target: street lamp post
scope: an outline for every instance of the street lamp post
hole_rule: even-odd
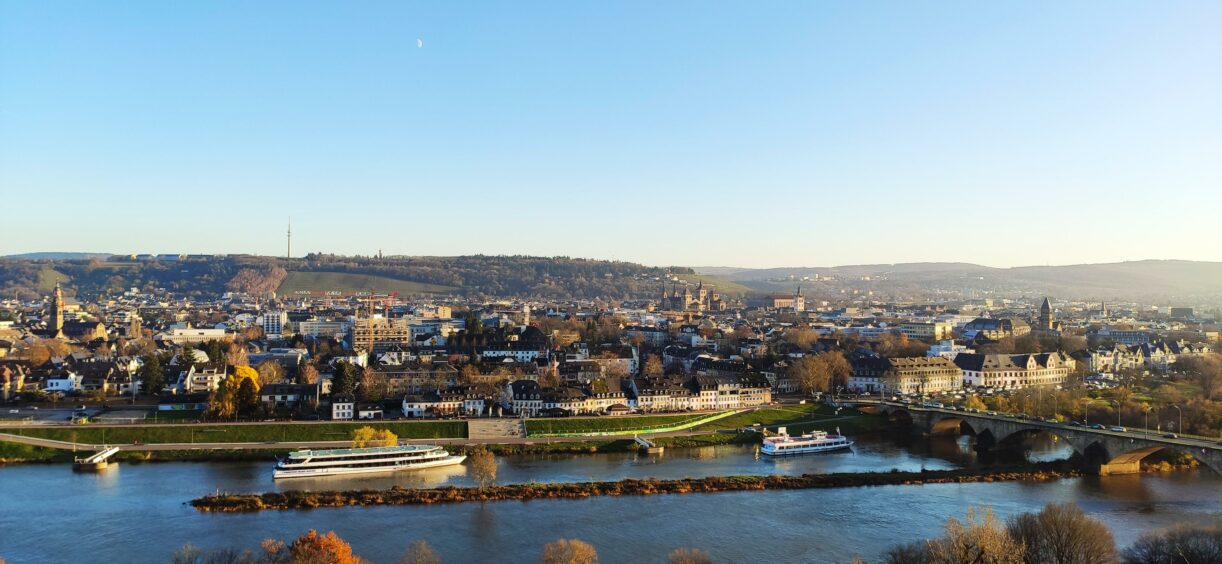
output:
[[[1111,400],[1116,405],[1117,411],[1117,427],[1121,427],[1121,403],[1117,400]]]
[[[1148,435],[1149,434],[1148,427],[1148,414],[1152,407],[1147,406],[1143,411],[1144,415],[1144,433]]]
[[[1182,433],[1184,432],[1182,424],[1182,409],[1178,406],[1174,404],[1170,406],[1176,409],[1178,413],[1179,418],[1178,419],[1177,432]]]

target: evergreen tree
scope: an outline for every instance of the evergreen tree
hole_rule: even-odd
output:
[[[239,413],[245,416],[256,414],[260,407],[259,396],[253,381],[248,378],[242,379],[235,396],[235,403]]]
[[[357,370],[355,366],[347,362],[341,361],[336,364],[332,379],[331,393],[350,396],[354,393],[358,382]]]
[[[155,354],[145,355],[142,365],[137,373],[143,383],[143,388],[146,393],[151,394],[158,394],[164,387],[164,371],[159,357]]]

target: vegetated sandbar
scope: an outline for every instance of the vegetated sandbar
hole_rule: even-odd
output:
[[[318,492],[296,491],[255,494],[225,494],[204,496],[191,501],[191,505],[204,512],[245,512],[276,509],[310,509],[314,508],[385,505],[402,505],[544,499],[569,499],[599,496],[628,496],[851,487],[1013,481],[1043,481],[1082,476],[1067,464],[1045,463],[1008,469],[965,469],[911,472],[843,473],[823,474],[707,477],[666,480],[648,479],[571,483],[531,483],[477,487],[447,487],[428,489],[412,489],[397,487],[385,490],[326,491]]]

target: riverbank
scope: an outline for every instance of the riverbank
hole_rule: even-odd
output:
[[[578,483],[534,483],[481,487],[450,487],[427,489],[405,489],[310,492],[300,491],[253,494],[225,494],[204,496],[191,501],[191,505],[201,512],[249,512],[267,510],[308,509],[331,507],[401,505],[422,505],[515,500],[522,501],[538,499],[576,499],[603,496],[638,496],[749,491],[785,490],[904,485],[1017,481],[1047,481],[1082,476],[1065,462],[1028,465],[1007,469],[967,469],[938,471],[822,474],[712,477],[670,480],[640,479]]]
[[[274,449],[184,449],[180,450],[121,451],[109,459],[114,462],[131,463],[193,462],[221,462],[244,461],[271,462],[290,451]],[[69,450],[57,449],[6,442],[0,442],[0,466],[24,464],[71,464],[76,456],[83,455]]]
[[[402,439],[425,439],[468,438],[466,421],[417,421],[409,422],[361,421],[357,422],[240,423],[131,425],[26,426],[5,429],[5,432],[30,437],[91,444],[112,444],[215,443],[220,442],[229,443],[334,441],[350,440],[355,430],[363,426],[370,426],[380,429],[388,429]]]

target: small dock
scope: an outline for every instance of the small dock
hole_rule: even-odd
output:
[[[119,447],[109,447],[90,456],[82,458],[76,458],[74,461],[74,470],[81,471],[97,471],[105,469],[109,466],[109,458],[120,451]]]
[[[649,454],[660,454],[664,452],[664,447],[660,446],[646,438],[638,436],[634,436],[634,439],[637,444],[640,451]]]

